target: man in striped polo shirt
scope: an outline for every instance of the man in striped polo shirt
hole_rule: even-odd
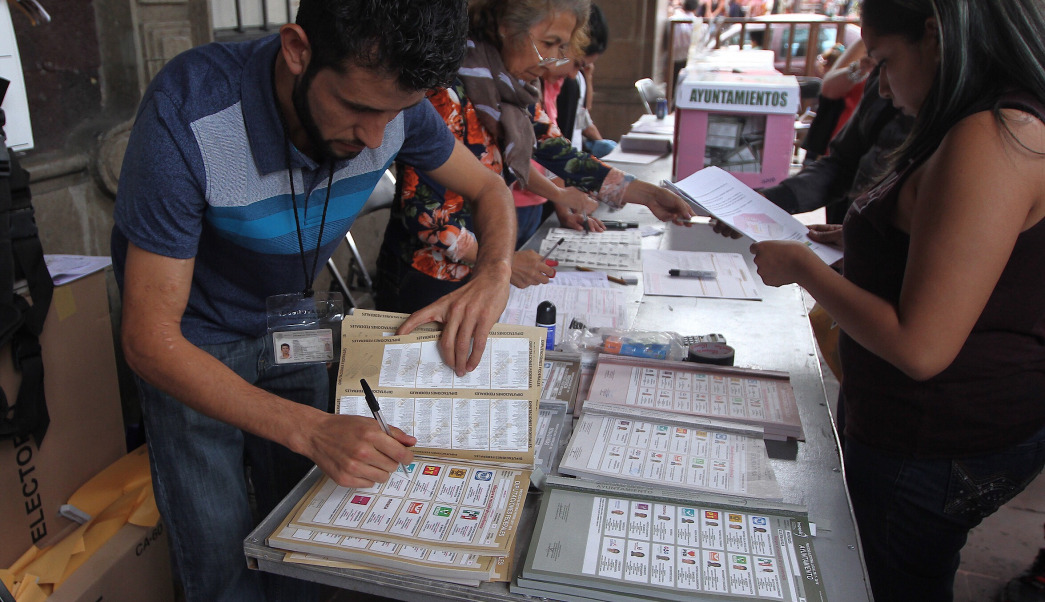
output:
[[[370,486],[413,457],[408,448],[415,440],[400,431],[385,436],[374,420],[329,414],[326,372],[322,363],[289,363],[274,354],[266,323],[266,300],[291,293],[309,297],[316,270],[331,255],[384,171],[398,157],[472,200],[482,240],[474,276],[468,285],[412,315],[401,332],[432,320],[446,324],[440,346],[446,360],[459,375],[477,366],[489,331],[506,304],[515,229],[513,199],[502,181],[458,144],[425,98],[428,91],[453,79],[463,54],[466,29],[465,0],[302,0],[295,24],[283,25],[278,35],[247,43],[206,45],[176,56],[154,79],[142,100],[122,168],[112,238],[114,266],[123,297],[122,340],[128,363],[137,375],[158,503],[170,533],[173,560],[188,600],[303,599],[300,584],[246,570],[241,542],[259,517],[252,516],[244,465],[248,463],[258,515],[265,516],[314,462],[343,486]]]

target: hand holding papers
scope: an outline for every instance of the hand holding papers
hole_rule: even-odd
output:
[[[708,167],[670,186],[680,196],[696,206],[705,210],[717,219],[758,242],[770,240],[792,240],[804,243],[818,256],[828,264],[834,263],[842,258],[842,252],[835,248],[811,241],[808,236],[808,228],[786,212],[720,168]]]

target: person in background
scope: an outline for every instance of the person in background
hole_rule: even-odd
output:
[[[562,133],[568,137],[576,150],[583,150],[600,159],[617,147],[616,141],[603,138],[592,118],[590,112],[593,96],[594,64],[605,51],[608,44],[608,26],[601,10],[597,5],[592,4],[587,28],[588,44],[574,59],[564,65],[550,67],[547,74],[542,78],[545,108],[555,103],[555,121]],[[555,213],[561,226],[583,229],[583,225],[577,221],[575,212],[568,209],[564,210],[557,203],[547,203],[543,205],[541,221]],[[590,226],[592,231],[604,231],[605,227],[600,220],[591,217]],[[552,181],[561,186],[562,180],[552,175]],[[520,236],[518,243],[520,247],[528,239]],[[518,204],[519,191],[512,188]]]
[[[806,213],[825,206],[827,224],[841,224],[852,202],[871,186],[886,171],[889,154],[903,143],[911,129],[914,119],[895,108],[889,99],[878,96],[878,75],[875,71],[868,79],[863,95],[851,118],[829,145],[829,152],[815,161],[804,166],[800,172],[783,180],[780,184],[759,190],[761,194],[791,214]]]
[[[552,63],[561,63],[584,42],[582,25],[588,22],[589,1],[585,0],[474,0],[469,4],[470,36],[466,57],[455,83],[429,97],[453,133],[494,173],[510,181],[520,180],[527,190],[549,199],[564,193],[529,167],[531,158],[552,171],[587,202],[589,192],[601,201],[617,208],[628,202],[645,205],[661,220],[687,221],[694,214],[687,204],[677,196],[606,165],[590,155],[576,151],[541,109],[536,82]],[[462,286],[470,279],[476,242],[471,209],[455,191],[408,166],[399,166],[399,188],[378,260],[377,307],[404,311]],[[529,250],[514,253],[511,283],[520,287],[546,282],[555,271],[536,253]],[[541,206],[517,210],[521,231],[534,231],[540,220]]]
[[[1019,492],[1040,473],[1045,462],[1045,288],[1040,277],[1045,268],[1045,4],[1042,0],[863,0],[862,34],[869,55],[879,64],[879,93],[916,120],[910,136],[896,152],[888,174],[852,205],[841,228],[815,230],[809,236],[819,242],[844,242],[844,276],[832,270],[799,241],[766,241],[751,245],[759,275],[771,287],[795,282],[807,290],[839,323],[846,419],[844,464],[872,590],[876,600],[949,600],[967,532]]]
[[[751,17],[763,16],[768,13],[767,4],[773,2],[771,0],[748,0],[748,11],[746,16]]]
[[[845,46],[840,43],[836,43],[827,50],[817,56],[814,68],[817,76],[823,78],[834,65],[845,50]]]
[[[823,77],[821,96],[828,99],[840,100],[844,102],[844,107],[835,125],[831,135],[832,139],[848,121],[856,106],[863,94],[866,79],[875,66],[874,60],[867,55],[863,40],[858,40],[843,52]]]
[[[914,118],[893,107],[891,101],[878,95],[878,74],[875,70],[868,79],[863,96],[852,117],[830,144],[830,152],[812,163],[807,163],[798,174],[788,177],[779,184],[759,191],[764,196],[791,214],[804,213],[825,207],[826,224],[841,224],[853,201],[869,189],[886,170],[890,154],[902,144],[911,130]],[[838,368],[835,375],[840,381],[843,377],[837,354],[838,328],[818,329],[814,323],[814,332],[832,369]],[[840,441],[844,442],[845,409],[844,392],[840,389],[835,414]],[[815,306],[810,312],[811,318],[820,306]],[[736,238],[740,234],[730,230],[729,234]],[[724,230],[716,224],[716,230]]]
[[[672,52],[673,66],[672,81],[677,83],[679,74],[686,64],[688,57],[694,31],[701,30],[695,25],[699,19],[697,14],[698,0],[684,0],[681,9],[671,18],[675,22],[673,26],[674,36],[672,40]]]
[[[561,134],[568,134],[574,149],[583,150],[600,158],[617,146],[612,140],[603,140],[588,111],[591,105],[591,84],[595,62],[604,51],[608,42],[608,30],[602,11],[592,3],[587,27],[588,43],[582,52],[573,52],[573,58],[564,64],[550,65],[540,80],[542,96],[541,109],[546,114],[548,121],[557,125]],[[520,222],[516,248],[521,248],[543,220],[555,213],[561,226],[577,230],[604,231],[606,227],[597,218],[589,217],[585,225],[583,212],[552,200],[547,199],[523,188],[517,180],[511,187]],[[547,170],[536,161],[531,160],[531,169],[550,180],[557,187],[566,188],[564,181]],[[534,206],[543,207],[538,220],[531,213]],[[590,205],[589,210],[597,206]]]
[[[557,117],[556,122],[561,132],[570,139],[573,147],[578,150],[582,150],[600,158],[612,151],[618,145],[615,141],[603,138],[593,120],[590,112],[592,107],[594,95],[593,79],[595,63],[607,49],[609,39],[608,28],[604,15],[597,5],[592,4],[587,31],[590,42],[576,58],[564,66],[551,68],[562,70],[558,93],[555,97],[557,108]],[[555,77],[547,77],[544,81],[552,81]]]
[[[812,163],[827,151],[829,143],[834,139],[849,120],[863,95],[866,78],[874,67],[874,62],[867,55],[862,41],[858,41],[831,60],[829,56],[818,57],[816,70],[824,69],[823,80],[814,118],[801,146],[806,150],[804,164]],[[842,45],[836,45],[829,54]]]
[[[388,165],[397,157],[473,200],[475,229],[484,233],[469,284],[408,319],[400,333],[434,319],[447,325],[439,343],[445,361],[460,375],[478,365],[489,331],[506,304],[514,225],[510,193],[504,183],[455,141],[424,96],[452,79],[464,55],[466,12],[459,0],[301,0],[295,23],[282,26],[278,34],[244,43],[204,45],[176,56],[154,78],[141,101],[120,174],[111,243],[114,270],[122,295],[122,347],[139,389],[157,502],[169,535],[174,570],[188,601],[307,599],[316,595],[305,582],[247,569],[242,542],[251,529],[281,501],[314,463],[343,487],[369,487],[412,458],[409,447],[417,441],[397,429],[387,436],[374,419],[331,415],[325,363],[281,363],[267,330],[267,302],[289,296],[310,299],[316,268],[330,257]]]
[[[709,21],[716,17],[724,15],[727,7],[727,0],[700,0],[700,4],[697,9],[697,16]]]

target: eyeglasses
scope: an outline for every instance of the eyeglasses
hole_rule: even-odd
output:
[[[565,65],[570,62],[570,59],[563,56],[556,58],[546,58],[542,56],[534,40],[531,35],[531,42],[537,54],[539,61],[537,65],[539,67],[550,67],[554,66],[556,67]],[[565,45],[559,47],[560,56],[565,54]]]

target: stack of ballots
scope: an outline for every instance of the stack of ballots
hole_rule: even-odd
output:
[[[509,579],[517,531],[535,460],[535,438],[542,378],[545,331],[534,327],[494,325],[478,368],[460,378],[442,361],[437,347],[439,331],[425,326],[408,335],[393,335],[406,315],[357,310],[343,320],[341,355],[336,389],[338,414],[372,416],[360,380],[368,381],[386,422],[418,438],[413,462],[392,473],[388,481],[365,488],[342,487],[316,469],[306,478],[313,484],[267,540],[269,546],[289,552],[284,561],[336,567],[376,568],[471,585]]]

